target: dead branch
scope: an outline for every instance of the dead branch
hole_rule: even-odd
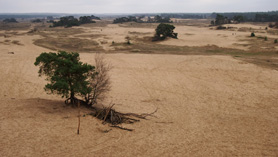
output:
[[[80,102],[78,100],[78,126],[77,133],[79,136],[80,124],[80,115],[81,117],[80,112]]]
[[[103,121],[103,124],[109,123],[112,124],[111,127],[114,127],[129,131],[132,131],[132,129],[124,128],[117,125],[124,123],[128,124],[132,124],[141,120],[138,119],[146,119],[146,117],[150,116],[155,117],[153,114],[157,112],[158,109],[151,113],[136,114],[134,113],[122,113],[118,112],[113,109],[112,109],[115,104],[114,104],[106,108],[100,108],[92,107],[92,112],[88,115],[91,115]]]
[[[116,125],[112,125],[109,127],[113,127],[117,128],[128,131],[133,131],[133,129],[130,129],[122,127]]]
[[[106,61],[104,55],[100,54],[96,54],[95,59],[95,70],[96,74],[91,77],[93,78],[90,78],[90,85],[93,90],[93,91],[86,96],[86,101],[91,105],[97,104],[98,101],[105,99],[106,93],[110,91],[111,87],[109,72],[112,68],[112,66],[108,63]]]

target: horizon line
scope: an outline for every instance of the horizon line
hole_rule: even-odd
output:
[[[22,13],[18,12],[6,12],[0,13],[1,14],[166,14],[164,13],[173,14],[204,14],[221,13],[258,13],[263,12],[261,13],[273,12],[277,12],[278,10],[274,10],[270,11],[235,11],[219,12],[152,12],[136,13],[71,13],[55,12],[20,12]]]

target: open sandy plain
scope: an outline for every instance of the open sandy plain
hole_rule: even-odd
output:
[[[147,38],[153,34],[155,26],[149,25],[133,26],[136,24],[111,25],[97,26],[93,24],[80,27],[66,29],[62,28],[52,29],[38,27],[39,32],[33,33],[26,33],[30,30],[0,30],[0,45],[0,108],[0,156],[140,156],[278,156],[278,88],[277,51],[272,41],[257,46],[268,47],[263,52],[253,55],[249,48],[255,43],[254,39],[249,40],[250,31],[222,31],[212,30],[208,27],[177,24],[176,30],[180,35],[178,40],[172,39],[159,43],[146,42]],[[158,109],[154,116],[134,124],[126,124],[122,126],[135,130],[130,132],[104,125],[98,120],[90,116],[81,117],[81,135],[76,134],[78,118],[76,108],[64,105],[64,100],[58,96],[46,94],[43,88],[46,82],[43,78],[38,77],[38,68],[33,65],[35,58],[42,52],[47,52],[63,48],[81,52],[81,61],[94,64],[94,51],[107,52],[106,58],[114,67],[110,73],[112,81],[112,89],[103,105],[116,104],[115,109],[121,112],[150,113]],[[249,24],[240,24],[232,27],[257,27],[256,31],[260,31],[261,26]],[[131,38],[132,45],[124,44],[126,35]],[[81,114],[87,114],[88,110],[84,108]],[[67,40],[56,40],[64,38],[70,38],[75,41]],[[278,38],[273,34],[267,38]],[[268,32],[261,31],[263,36]]]

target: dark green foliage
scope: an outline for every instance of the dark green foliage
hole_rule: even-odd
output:
[[[251,34],[251,37],[255,37],[255,33],[253,31]]]
[[[241,15],[237,15],[233,17],[233,20],[238,23],[244,22],[244,17]]]
[[[166,24],[162,23],[158,25],[155,31],[156,31],[156,33],[153,39],[153,41],[162,40],[166,39],[167,37],[176,38],[177,40],[177,35],[179,34],[175,33],[174,32],[175,26],[168,24]]]
[[[262,14],[256,14],[255,17],[254,22],[271,22],[278,21],[278,13],[277,15],[264,13]]]
[[[78,20],[72,16],[65,16],[67,17],[62,17],[61,16],[60,21],[56,22],[54,20],[53,24],[53,27],[63,26],[66,27],[79,26],[80,24]]]
[[[116,18],[113,22],[114,24],[118,23],[131,22],[137,22],[137,18],[133,16],[128,16],[130,17],[126,17]]]
[[[156,15],[154,19],[154,22],[159,23],[172,23],[172,22],[169,17],[162,17],[158,15]]]
[[[231,23],[231,22],[228,18],[223,16],[224,15],[217,14],[215,21],[215,25],[221,25]]]
[[[94,20],[93,22],[91,16],[81,16],[79,19],[79,23],[82,24],[92,23],[96,23]]]
[[[263,39],[266,41],[269,39],[266,37]]]
[[[76,95],[80,95],[84,96],[92,91],[92,88],[90,88],[88,78],[95,76],[95,67],[91,65],[84,63],[80,62],[79,53],[68,53],[64,51],[61,51],[57,53],[51,53],[53,52],[47,53],[45,52],[41,54],[36,59],[35,65],[39,67],[39,76],[43,75],[47,76],[46,80],[49,81],[45,86],[45,90],[53,94],[57,94],[63,97],[69,98],[74,101]]]
[[[18,23],[15,18],[7,18],[9,19],[4,19],[3,22],[8,23]]]
[[[94,20],[101,20],[100,17],[99,17],[92,15],[91,14],[91,19]]]
[[[278,40],[276,39],[275,38],[274,43],[278,43]]]
[[[220,14],[231,19],[236,16],[242,16],[244,22],[277,22],[278,20],[278,11],[271,11],[269,12],[253,12],[239,13],[233,12],[235,13],[222,13]],[[214,17],[218,16],[216,15],[221,13],[213,13],[212,12],[211,17],[216,18]]]
[[[131,43],[129,39],[127,42],[128,45],[131,45]]]
[[[216,28],[218,30],[227,29],[227,28],[221,25]]]
[[[39,19],[35,19],[35,20],[30,21],[34,23],[39,23],[43,21]]]
[[[142,21],[142,18],[144,18],[144,16],[139,16],[138,18],[134,16],[130,16],[126,17],[116,18],[113,22],[114,24],[119,23],[131,22],[144,23],[144,21]],[[147,23],[172,23],[172,22],[169,17],[164,17],[157,15],[153,18],[152,20],[149,16],[148,19]]]

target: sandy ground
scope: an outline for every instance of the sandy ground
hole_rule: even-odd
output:
[[[77,123],[77,112],[75,108],[64,106],[62,99],[54,95],[47,95],[43,89],[45,82],[43,78],[39,78],[37,73],[38,68],[33,65],[36,57],[42,52],[49,50],[35,46],[31,42],[39,36],[25,36],[10,37],[9,40],[17,40],[24,45],[0,44],[0,87],[0,107],[0,156],[148,156],[278,156],[278,108],[277,104],[278,92],[278,71],[259,67],[255,65],[236,60],[228,56],[194,56],[131,54],[110,54],[105,56],[115,68],[111,71],[112,85],[112,90],[104,104],[115,103],[115,109],[122,112],[150,113],[157,109],[155,116],[132,125],[123,125],[136,131],[130,132],[113,128],[106,125],[102,125],[100,121],[89,116],[81,117],[81,135],[76,135]],[[94,54],[80,54],[83,62],[93,63]],[[84,108],[81,113],[88,113]],[[9,55],[8,52],[15,52]]]
[[[214,27],[209,27],[185,26],[187,25],[181,26],[176,24],[174,32],[178,32],[178,40],[165,40],[159,44],[165,45],[184,46],[200,46],[215,45],[219,47],[228,48],[238,49],[243,50],[249,50],[250,46],[248,41],[250,38],[250,31],[254,30],[257,36],[261,36],[263,37],[268,36],[268,38],[277,38],[277,35],[266,34],[268,33],[264,29],[267,25],[254,25],[246,23],[248,24],[228,24],[223,26],[230,27],[234,28],[230,30],[218,30]],[[98,37],[96,41],[106,50],[113,50],[113,47],[111,47],[111,42],[121,43],[126,42],[126,37],[130,37],[134,39],[135,37],[140,38],[147,37],[145,36],[152,37],[155,33],[155,25],[153,26],[154,28],[140,28],[139,24],[137,28],[134,22],[133,25],[129,24],[122,24],[122,26],[110,24],[103,28],[97,27],[93,28],[85,27],[78,27],[86,30],[86,33],[81,34],[84,35],[97,34],[102,36]],[[244,29],[244,31],[239,31],[240,29]],[[90,40],[90,36],[86,38]],[[131,43],[133,42],[131,39]]]

